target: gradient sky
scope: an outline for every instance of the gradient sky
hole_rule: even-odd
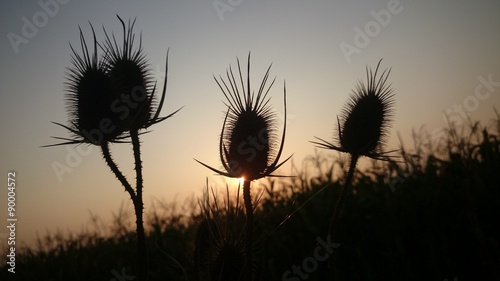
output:
[[[493,105],[500,109],[500,5],[499,0],[463,1],[385,1],[340,1],[187,0],[177,1],[65,1],[43,22],[46,13],[37,1],[1,1],[0,32],[1,101],[0,106],[0,179],[5,184],[7,172],[13,170],[17,172],[17,239],[30,244],[38,232],[41,236],[48,230],[78,231],[89,224],[89,210],[107,221],[129,197],[102,159],[99,148],[82,146],[80,163],[65,163],[68,155],[77,151],[74,146],[39,148],[54,141],[51,136],[70,136],[65,130],[50,122],[67,122],[64,99],[66,70],[70,65],[70,42],[77,47],[79,43],[78,25],[90,39],[90,21],[96,29],[98,38],[103,39],[102,25],[121,38],[121,27],[116,14],[125,19],[137,18],[135,32],[141,31],[147,58],[159,82],[163,79],[166,50],[170,47],[169,81],[163,116],[185,105],[177,115],[155,126],[152,132],[142,137],[142,155],[144,163],[145,207],[150,209],[153,198],[182,203],[186,197],[201,195],[207,176],[210,185],[222,187],[225,180],[195,162],[193,157],[216,167],[221,167],[218,155],[218,142],[225,111],[224,98],[211,75],[224,74],[229,64],[235,65],[237,56],[243,61],[251,50],[253,87],[257,87],[268,65],[272,62],[271,77],[277,77],[271,93],[271,104],[283,122],[283,82],[287,85],[288,127],[283,157],[294,153],[293,162],[300,164],[306,156],[314,154],[314,146],[307,142],[315,136],[332,139],[336,118],[358,79],[365,79],[365,66],[374,67],[382,57],[382,68],[392,67],[390,78],[396,97],[396,110],[388,148],[399,146],[397,132],[410,144],[410,132],[424,125],[430,133],[446,125],[442,117],[444,111],[458,117],[453,111],[461,107],[474,118],[486,122],[494,116]],[[130,180],[134,179],[131,145],[121,144],[111,146],[113,156]],[[41,26],[15,49],[10,39],[13,33],[23,37],[24,17],[33,23],[33,15]],[[59,180],[52,167],[57,162],[72,169]],[[6,183],[0,194],[0,218],[6,218]],[[358,32],[367,28],[370,35],[363,43]],[[340,46],[358,48],[347,57]],[[5,246],[6,229],[2,231],[0,243]],[[288,174],[291,166],[284,166],[280,173]],[[486,80],[492,80],[488,87],[479,85]],[[376,15],[382,15],[382,23],[376,23]]]

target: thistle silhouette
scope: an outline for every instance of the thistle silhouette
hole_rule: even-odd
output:
[[[115,109],[121,112],[120,119],[122,119],[121,125],[125,131],[136,131],[150,126],[166,119],[175,114],[178,110],[166,117],[158,117],[164,101],[166,85],[167,80],[165,78],[164,91],[155,113],[153,115],[153,107],[156,102],[156,97],[154,94],[156,89],[156,85],[152,83],[152,79],[150,71],[148,70],[144,52],[142,46],[142,34],[139,42],[139,46],[135,51],[133,47],[135,36],[133,29],[136,21],[129,21],[127,27],[122,19],[118,16],[123,28],[123,43],[121,48],[117,43],[113,34],[110,38],[105,30],[106,37],[104,46],[107,55],[106,66],[112,85],[113,96],[119,96],[120,99],[128,104],[129,108]],[[168,72],[168,50],[167,52],[166,72]]]
[[[269,106],[268,93],[274,83],[275,79],[267,86],[271,64],[267,69],[256,95],[250,88],[250,52],[248,56],[246,87],[238,58],[237,61],[239,82],[234,74],[231,65],[226,72],[227,82],[220,75],[218,79],[214,76],[216,82],[226,98],[228,109],[224,121],[220,138],[219,147],[220,159],[225,171],[213,168],[195,159],[199,163],[220,175],[235,178],[243,178],[243,194],[246,212],[246,242],[245,249],[246,257],[245,276],[246,280],[252,280],[253,270],[253,208],[250,189],[252,181],[267,176],[277,176],[271,174],[291,158],[291,156],[279,163],[285,140],[286,124],[286,86],[284,86],[284,126],[279,149],[275,148],[278,142],[275,130],[275,115]]]
[[[145,129],[170,117],[180,110],[176,111],[165,117],[159,117],[166,93],[167,81],[166,77],[163,86],[163,91],[159,102],[156,102],[155,93],[156,85],[152,83],[151,75],[148,69],[142,47],[142,37],[139,41],[139,48],[135,50],[133,45],[135,37],[133,31],[135,21],[129,21],[127,27],[121,18],[117,16],[123,26],[123,46],[119,48],[114,35],[109,36],[104,28],[106,39],[104,44],[98,43],[92,26],[94,52],[90,54],[83,34],[80,28],[80,43],[83,55],[78,54],[70,44],[72,55],[71,61],[73,65],[69,70],[66,98],[70,125],[64,125],[56,122],[52,122],[70,131],[75,136],[71,138],[53,137],[64,142],[45,146],[46,147],[70,144],[78,144],[85,143],[100,146],[105,160],[107,164],[129,194],[134,205],[138,246],[138,281],[147,278],[147,258],[144,227],[143,222],[143,204],[142,195],[143,183],[140,150],[139,130]],[[112,158],[109,148],[109,142],[126,142],[130,136],[134,154],[136,177],[136,185],[135,192]],[[98,46],[105,52],[101,59],[98,54]],[[168,71],[168,50],[166,60],[166,71]]]
[[[378,79],[377,76],[380,64],[382,60],[380,60],[374,72],[370,69],[366,69],[367,80],[366,84],[359,80],[353,93],[337,121],[338,131],[338,140],[340,146],[335,145],[322,139],[315,137],[321,142],[313,141],[311,142],[322,148],[335,150],[343,152],[349,153],[351,157],[349,169],[330,224],[329,233],[333,239],[337,230],[338,225],[338,221],[341,216],[344,204],[349,193],[349,189],[352,183],[354,173],[359,157],[364,156],[379,160],[387,160],[391,151],[383,152],[383,146],[386,140],[392,116],[394,100],[393,90],[390,85],[385,84],[391,71],[386,69],[381,74]]]
[[[194,253],[195,261],[195,272],[197,272],[198,280],[229,281],[242,280],[245,262],[244,239],[244,234],[242,226],[244,220],[241,219],[244,213],[243,209],[240,205],[240,196],[239,187],[235,202],[230,201],[230,195],[229,188],[226,184],[226,197],[222,204],[218,203],[217,196],[212,188],[211,192],[213,199],[211,203],[208,185],[202,200],[199,201],[201,219],[196,230],[195,249]]]
[[[68,80],[65,84],[67,88],[66,100],[70,126],[55,122],[52,122],[66,129],[71,132],[74,138],[53,137],[56,139],[63,140],[64,142],[49,146],[72,144],[85,144],[102,145],[109,142],[118,142],[126,137],[123,130],[118,129],[115,125],[119,123],[119,119],[117,113],[112,110],[112,102],[118,98],[118,96],[113,95],[111,88],[111,80],[106,70],[106,61],[99,57],[97,47],[98,45],[92,24],[93,41],[94,51],[90,54],[81,28],[79,28],[80,34],[80,41],[82,52],[82,56],[69,44],[72,51],[71,60],[73,66],[69,68]]]

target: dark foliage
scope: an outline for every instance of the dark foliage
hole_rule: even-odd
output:
[[[475,122],[463,129],[450,127],[447,136],[439,142],[422,134],[415,135],[415,150],[401,149],[403,163],[377,161],[363,171],[356,171],[349,199],[346,204],[335,243],[339,244],[332,253],[335,261],[337,280],[500,280],[500,205],[500,137],[497,128],[486,129]],[[255,210],[255,227],[261,235],[255,239],[261,251],[254,256],[261,269],[260,280],[305,280],[293,271],[294,265],[300,266],[302,274],[309,280],[328,280],[331,274],[326,261],[313,262],[315,250],[327,237],[329,219],[344,179],[340,168],[345,169],[347,164],[341,159],[328,158],[323,154],[305,160],[297,178],[273,180],[261,184],[264,193]],[[38,250],[28,249],[18,252],[16,263],[16,274],[8,273],[4,265],[0,273],[0,280],[113,280],[112,269],[120,273],[123,267],[130,276],[135,272],[135,237],[131,227],[116,227],[107,236],[94,233],[62,238],[60,234],[50,234],[41,242]],[[212,201],[204,212],[196,211],[196,204],[188,205],[194,214],[189,216],[186,210],[168,209],[169,203],[150,216],[147,239],[148,248],[150,280],[198,280],[200,267],[196,265],[195,241],[204,234],[198,233],[205,223],[205,236],[214,239],[204,250],[216,247],[219,237],[228,237],[229,233],[241,235],[244,224],[244,212],[233,204],[231,208],[215,207]],[[214,264],[220,267],[219,258],[209,251]],[[228,247],[230,257],[239,252]],[[203,222],[203,218],[215,219],[216,223]],[[242,264],[236,258],[229,265]],[[219,254],[224,255],[226,249],[218,248]],[[206,217],[207,210],[214,211],[210,217]]]

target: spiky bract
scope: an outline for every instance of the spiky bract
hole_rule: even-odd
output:
[[[381,159],[387,152],[381,151],[386,140],[392,117],[394,99],[393,90],[390,85],[386,83],[391,70],[384,70],[381,75],[377,77],[378,72],[381,61],[380,59],[375,71],[366,69],[367,79],[366,85],[363,81],[358,81],[356,88],[342,112],[338,121],[338,141],[341,146],[336,146],[328,142],[318,138],[322,142],[312,142],[324,148],[333,149],[358,156],[362,155],[377,159]]]
[[[74,134],[75,139],[57,138],[68,141],[62,144],[79,143],[88,143],[99,145],[104,142],[116,141],[123,132],[116,125],[118,121],[118,114],[112,110],[112,103],[118,97],[113,95],[111,81],[110,77],[107,74],[104,60],[99,59],[97,51],[98,45],[93,27],[92,26],[93,38],[93,45],[94,49],[91,55],[81,29],[80,30],[80,42],[82,50],[81,56],[70,44],[72,52],[71,59],[73,66],[69,68],[66,99],[69,122],[72,126],[67,126],[57,123],[67,129]]]
[[[243,280],[245,258],[243,234],[241,230],[244,223],[242,219],[243,213],[243,209],[239,202],[239,188],[235,201],[230,201],[229,187],[226,185],[226,199],[221,206],[212,188],[213,202],[210,202],[210,195],[207,190],[202,201],[200,201],[201,217],[196,231],[195,248],[195,270],[198,274],[199,280],[212,280],[216,281],[229,280],[234,281],[239,280]]]
[[[114,95],[120,97],[121,107],[115,104],[114,110],[119,112],[121,121],[120,125],[125,131],[130,130],[137,130],[148,126],[152,115],[152,106],[154,102],[154,96],[152,79],[151,74],[148,68],[142,46],[142,38],[139,39],[139,47],[136,49],[133,48],[135,36],[133,29],[135,21],[129,21],[127,27],[120,17],[118,17],[123,27],[123,45],[119,47],[113,34],[112,38],[106,33],[105,47],[107,54],[107,71],[111,80]]]
[[[114,35],[108,36],[105,29],[106,39],[104,44],[98,44],[92,25],[94,51],[91,55],[80,28],[80,36],[82,55],[78,54],[71,45],[72,53],[71,61],[73,65],[69,70],[68,93],[66,98],[69,117],[69,126],[53,122],[67,129],[76,137],[72,138],[53,137],[65,142],[44,146],[46,147],[69,144],[88,143],[98,145],[108,142],[121,142],[130,135],[130,131],[136,132],[173,116],[179,109],[165,117],[159,117],[165,97],[167,84],[167,76],[165,79],[160,100],[157,102],[155,96],[156,84],[152,84],[152,77],[147,65],[140,40],[138,49],[134,50],[133,45],[135,36],[133,30],[135,19],[126,26],[121,18],[117,16],[123,27],[123,46],[119,47],[115,39]],[[104,49],[105,54],[99,59],[97,52],[97,45]],[[167,52],[165,71],[168,72],[168,50]],[[152,107],[156,107],[155,112]]]
[[[210,267],[210,274],[211,280],[218,281],[229,281],[240,280],[242,275],[245,262],[244,245],[242,241],[234,240],[223,240],[216,244],[216,248],[214,250],[212,254],[212,263]]]
[[[226,132],[223,137],[223,145],[228,148],[227,153],[224,153],[224,161],[231,166],[237,177],[256,178],[261,174],[265,172],[267,168],[271,163],[272,158],[275,147],[274,144],[275,135],[272,129],[274,119],[269,115],[264,114],[257,112],[252,109],[245,109],[244,111],[235,113],[230,112],[228,118]]]
[[[227,82],[220,76],[214,78],[227,100],[228,109],[222,129],[219,147],[220,151],[220,158],[226,172],[219,171],[200,162],[201,164],[218,173],[229,177],[240,178],[250,181],[268,176],[291,157],[279,164],[278,163],[283,147],[286,127],[286,119],[284,124],[283,135],[278,149],[279,140],[276,131],[276,115],[270,111],[268,93],[275,81],[274,79],[267,85],[271,66],[269,66],[256,93],[250,90],[250,53],[248,57],[246,86],[244,81],[240,63],[237,58],[238,77],[235,76],[231,65],[226,72]],[[286,89],[285,87],[284,99],[286,117]]]

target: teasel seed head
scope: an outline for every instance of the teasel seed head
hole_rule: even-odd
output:
[[[280,143],[276,131],[276,115],[270,110],[268,93],[274,82],[274,78],[267,87],[271,65],[267,69],[256,95],[250,88],[250,53],[248,57],[246,84],[244,81],[240,63],[237,58],[238,74],[236,78],[231,65],[226,72],[227,82],[222,77],[214,78],[226,98],[228,108],[222,129],[219,146],[220,159],[226,171],[220,171],[198,161],[201,164],[219,174],[236,178],[243,178],[247,181],[252,181],[267,176],[274,176],[270,175],[288,160],[291,156],[284,161],[278,164],[283,149],[286,126],[286,117],[284,124],[283,133]],[[284,92],[284,108],[286,116],[286,86]]]
[[[243,206],[239,202],[240,195],[238,190],[235,202],[230,199],[229,187],[226,184],[226,190],[225,199],[220,206],[220,202],[213,189],[211,191],[213,201],[210,203],[210,195],[207,185],[207,191],[199,202],[201,213],[201,219],[197,224],[194,254],[195,262],[195,271],[198,274],[199,280],[212,280],[216,281],[229,280],[243,280],[243,272],[245,260],[244,244],[242,228],[244,224],[243,215]]]
[[[244,246],[243,242],[235,239],[219,239],[216,244],[212,255],[212,259],[210,267],[210,280],[219,281],[227,280],[228,281],[241,280],[245,261]]]
[[[228,148],[227,152],[224,156],[224,162],[233,164],[238,177],[251,178],[257,178],[261,173],[265,172],[267,168],[271,163],[273,155],[274,133],[271,129],[274,121],[271,116],[262,115],[252,110],[246,110],[237,114],[229,114],[229,119],[227,123],[227,132],[223,137],[223,141]],[[250,142],[254,142],[255,146],[252,150]]]
[[[142,35],[140,35],[138,48],[134,50],[134,45],[135,35],[133,31],[135,23],[135,19],[127,24],[118,16],[123,28],[123,41],[121,47],[117,43],[113,33],[110,37],[104,28],[106,37],[104,45],[107,56],[107,71],[111,80],[114,95],[119,97],[123,110],[119,107],[115,105],[115,110],[120,112],[121,123],[120,124],[123,130],[136,130],[147,127],[152,114],[152,105],[154,101],[154,95],[151,93],[153,88],[152,78],[147,64],[142,46]]]
[[[119,117],[121,121],[120,126],[122,130],[126,131],[144,129],[169,118],[179,111],[182,107],[165,117],[159,117],[164,101],[166,93],[167,81],[167,76],[165,79],[160,100],[158,102],[155,94],[156,88],[156,83],[153,83],[153,78],[147,63],[142,45],[142,35],[140,35],[138,48],[134,50],[134,45],[135,35],[133,31],[135,23],[135,19],[127,24],[118,16],[123,28],[123,42],[121,48],[117,43],[114,35],[109,36],[105,29],[104,31],[106,36],[104,47],[106,54],[106,67],[112,83],[114,95],[119,96],[122,107],[115,106],[113,109],[120,113]],[[167,54],[165,72],[168,73],[168,49]]]
[[[69,122],[70,125],[64,125],[56,122],[52,122],[67,129],[73,134],[73,138],[53,137],[56,139],[63,140],[64,142],[51,145],[47,145],[44,147],[71,144],[87,143],[97,145],[107,142],[117,142],[126,137],[123,130],[117,126],[119,119],[117,113],[112,110],[112,104],[118,97],[113,94],[111,80],[106,70],[106,62],[97,55],[98,44],[93,27],[91,25],[93,36],[93,46],[94,50],[91,54],[81,28],[79,28],[80,34],[80,43],[83,54],[79,54],[70,43],[70,47],[72,51],[71,60],[72,65],[69,69],[65,98]]]
[[[338,132],[338,142],[341,146],[337,146],[319,138],[320,142],[313,142],[321,147],[346,152],[352,155],[359,156],[366,156],[377,159],[383,160],[392,151],[384,152],[382,150],[386,140],[392,119],[394,100],[393,89],[386,83],[391,70],[384,70],[377,78],[381,60],[374,71],[366,69],[367,80],[366,84],[362,81],[358,81],[356,87],[347,104],[343,109],[337,122]]]
[[[141,37],[138,49],[134,50],[133,45],[135,37],[133,30],[135,20],[126,26],[122,19],[117,15],[123,27],[123,46],[119,47],[113,34],[109,37],[104,28],[106,39],[104,44],[98,44],[92,24],[94,52],[90,53],[81,29],[80,36],[82,55],[78,54],[71,45],[72,55],[71,61],[73,66],[69,68],[69,80],[66,84],[68,89],[66,99],[70,125],[65,125],[55,122],[54,123],[63,127],[73,134],[74,138],[53,137],[64,142],[56,144],[41,146],[46,147],[70,144],[88,143],[98,145],[108,142],[122,142],[129,137],[129,131],[142,129],[165,120],[179,111],[182,107],[165,117],[159,117],[165,99],[167,83],[167,77],[165,77],[161,99],[156,103],[155,93],[156,85],[152,83],[152,78],[147,66],[141,43]],[[103,57],[98,57],[97,50],[98,45],[104,52]],[[167,51],[165,72],[168,72],[168,49]],[[152,107],[156,107],[155,112]]]

